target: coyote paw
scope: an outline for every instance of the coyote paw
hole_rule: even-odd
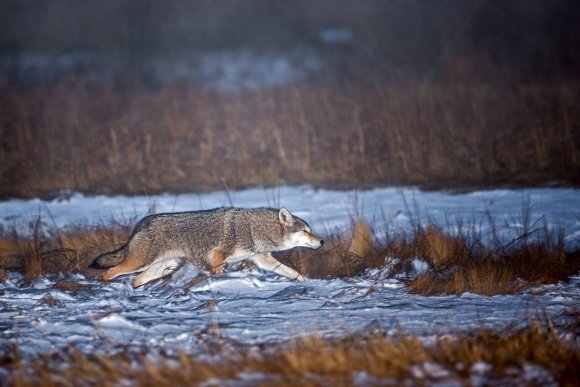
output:
[[[302,276],[304,275],[299,274],[296,278],[297,281],[302,282],[306,281],[306,277]]]

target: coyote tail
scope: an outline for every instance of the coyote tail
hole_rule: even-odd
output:
[[[108,268],[119,265],[123,260],[125,256],[124,251],[125,253],[125,245],[117,250],[103,254],[97,257],[91,264],[88,268],[97,269]]]

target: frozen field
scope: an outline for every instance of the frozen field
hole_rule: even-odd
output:
[[[150,212],[171,212],[197,210],[233,205],[239,207],[286,207],[293,213],[307,220],[315,232],[323,234],[344,231],[350,224],[352,217],[363,217],[373,226],[379,237],[386,232],[400,232],[410,230],[415,223],[434,223],[452,232],[457,231],[458,225],[462,223],[465,229],[476,230],[484,240],[489,237],[490,225],[494,223],[500,237],[507,241],[522,234],[525,229],[531,230],[544,226],[544,220],[552,231],[563,231],[569,248],[577,247],[580,242],[580,190],[571,189],[488,190],[456,195],[440,191],[426,192],[413,188],[384,188],[365,191],[343,191],[317,190],[307,186],[268,189],[257,188],[227,193],[223,191],[204,194],[194,194],[142,196],[85,196],[75,193],[63,194],[63,198],[51,201],[14,199],[0,202],[0,226],[9,227],[15,226],[22,233],[30,230],[29,224],[40,216],[49,228],[62,228],[72,225],[110,223],[111,219],[135,222]]]
[[[253,344],[283,341],[316,331],[328,337],[360,332],[381,331],[393,334],[402,331],[427,337],[434,335],[486,327],[496,329],[526,325],[530,320],[548,313],[557,323],[561,323],[566,309],[575,308],[580,300],[580,277],[575,277],[567,284],[543,286],[522,295],[486,297],[470,294],[455,296],[428,297],[409,294],[407,289],[398,279],[386,279],[380,272],[371,272],[353,279],[311,280],[305,283],[296,283],[268,274],[244,271],[231,273],[205,280],[193,287],[183,287],[195,273],[191,267],[184,267],[165,283],[152,285],[140,290],[133,290],[127,279],[104,285],[75,275],[77,281],[91,286],[73,293],[50,288],[56,278],[40,280],[31,287],[20,287],[21,276],[12,273],[9,281],[0,287],[0,329],[4,343],[17,343],[25,355],[52,352],[73,344],[84,352],[112,352],[117,347],[139,350],[172,352],[177,349],[188,352],[200,351],[216,338],[225,343],[232,341]]]
[[[3,345],[17,343],[25,355],[56,351],[71,343],[86,352],[100,351],[109,352],[118,347],[145,348],[150,352],[179,350],[197,353],[212,337],[226,342],[258,343],[283,341],[315,331],[331,337],[361,331],[377,330],[393,333],[400,331],[419,334],[427,339],[433,335],[487,327],[498,329],[526,323],[537,314],[548,313],[557,324],[564,322],[565,311],[578,306],[580,301],[580,277],[574,277],[567,283],[533,288],[524,294],[489,297],[467,294],[452,296],[428,297],[410,294],[401,279],[387,277],[387,272],[369,271],[360,276],[346,279],[311,280],[304,283],[293,282],[272,274],[256,271],[228,272],[222,276],[203,278],[192,286],[190,282],[199,274],[193,267],[185,266],[165,281],[134,291],[130,286],[130,276],[107,284],[70,273],[70,279],[88,286],[77,291],[62,291],[51,287],[63,277],[57,276],[40,279],[31,286],[24,286],[21,274],[11,273],[7,282],[0,284],[0,332]],[[354,193],[311,189],[307,187],[283,187],[278,189],[252,189],[239,192],[138,197],[85,197],[76,193],[67,200],[45,202],[38,200],[11,200],[0,203],[0,219],[3,226],[28,231],[27,222],[41,215],[49,227],[63,228],[71,224],[105,224],[112,218],[137,220],[152,208],[157,212],[204,209],[232,204],[243,207],[284,206],[309,222],[313,230],[323,233],[345,230],[354,215],[364,216],[380,233],[407,231],[416,220],[433,222],[454,231],[461,222],[467,227],[474,226],[485,238],[492,218],[505,241],[519,235],[527,222],[530,229],[543,225],[545,220],[550,228],[563,231],[569,247],[578,246],[580,233],[580,191],[569,189],[546,189],[482,191],[459,195],[437,192],[389,188]]]

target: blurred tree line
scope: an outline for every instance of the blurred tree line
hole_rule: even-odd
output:
[[[243,1],[209,0],[190,1],[182,0],[111,0],[89,1],[67,0],[2,0],[0,7],[0,55],[7,56],[35,53],[60,53],[81,52],[122,54],[130,64],[156,57],[211,50],[245,47],[257,49],[282,49],[299,45],[324,45],[319,36],[322,30],[336,28],[347,29],[352,33],[351,54],[370,53],[380,62],[426,70],[452,57],[474,58],[484,56],[500,67],[533,63],[544,70],[577,74],[580,62],[580,2],[576,0],[469,0],[369,0],[355,1],[333,0],[261,0]]]

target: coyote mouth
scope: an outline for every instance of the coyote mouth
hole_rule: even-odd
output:
[[[315,249],[317,249],[323,246],[324,242],[325,241],[321,240],[317,243],[314,243],[314,244],[306,242],[307,247]]]

